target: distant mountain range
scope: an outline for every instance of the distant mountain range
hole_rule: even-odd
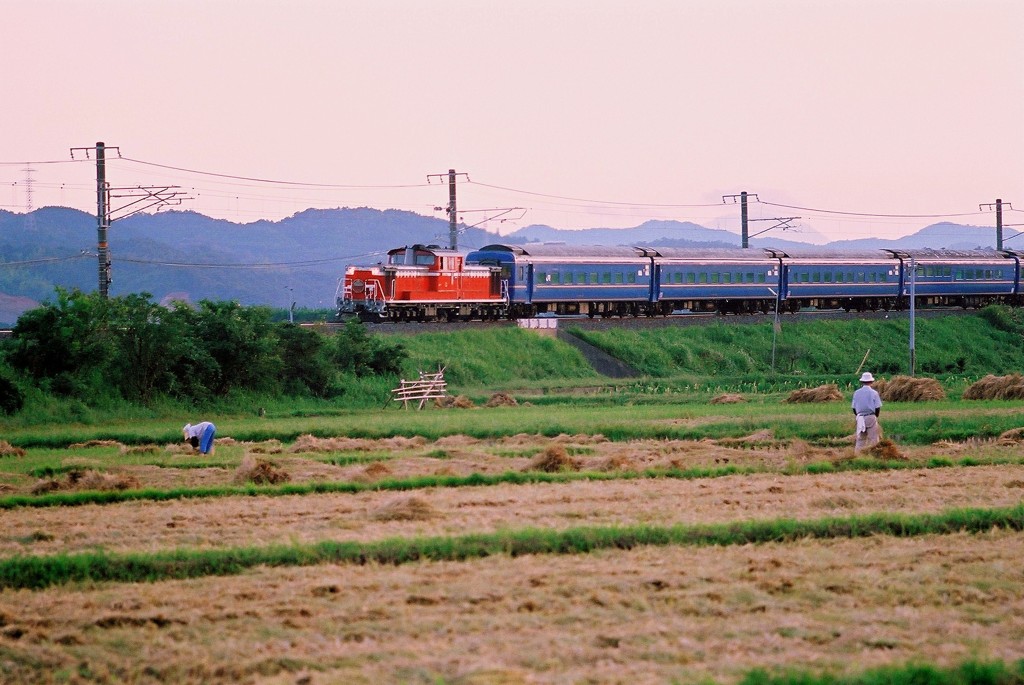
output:
[[[113,223],[108,236],[112,262],[111,295],[146,291],[159,300],[171,297],[192,301],[227,299],[276,307],[333,307],[337,281],[348,263],[377,263],[388,249],[415,243],[448,245],[448,221],[399,210],[344,208],[307,210],[281,220],[238,224],[190,212],[174,211],[135,215]],[[76,209],[47,206],[27,214],[0,210],[0,325],[10,325],[23,311],[52,296],[55,286],[95,291],[98,279],[96,217]],[[639,245],[689,247],[739,247],[740,235],[687,222],[649,221],[633,228],[566,230],[533,224],[503,237],[474,227],[465,229],[459,236],[460,248],[471,249],[492,243],[561,242],[569,244]],[[750,247],[774,246],[783,249],[869,250],[890,247],[967,249],[994,245],[994,229],[940,222],[898,240],[868,239],[839,241],[820,246],[768,236],[751,238]]]

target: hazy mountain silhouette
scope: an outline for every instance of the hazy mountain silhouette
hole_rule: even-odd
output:
[[[111,225],[108,237],[113,265],[111,295],[146,291],[159,300],[171,294],[194,301],[228,299],[285,308],[293,301],[304,307],[332,307],[338,278],[349,263],[375,263],[391,248],[416,243],[448,245],[448,221],[399,210],[342,208],[307,210],[281,220],[239,224],[187,211],[173,211],[134,215]],[[96,217],[71,208],[45,207],[26,215],[0,210],[0,294],[7,306],[0,310],[0,323],[8,324],[31,303],[51,298],[56,286],[94,291],[98,280]],[[464,229],[459,237],[460,248],[471,249],[492,243],[559,242],[570,244],[657,245],[685,247],[739,247],[739,234],[678,221],[648,221],[634,228],[566,230],[532,224],[504,237],[475,228]],[[994,229],[940,222],[898,240],[868,239],[839,241],[823,246],[833,250],[862,250],[889,247],[975,248],[994,245]],[[809,243],[766,235],[750,239],[750,247],[809,248]]]

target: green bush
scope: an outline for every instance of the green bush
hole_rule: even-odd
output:
[[[12,380],[0,375],[0,411],[7,415],[11,415],[16,413],[22,409],[25,399],[24,394]]]

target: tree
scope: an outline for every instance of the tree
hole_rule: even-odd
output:
[[[278,354],[276,329],[270,322],[269,307],[243,307],[233,301],[214,302],[203,299],[195,318],[192,334],[198,349],[204,352],[215,362],[216,367],[206,380],[214,394],[224,395],[234,389],[261,391],[273,389],[279,377],[282,362]]]
[[[281,374],[281,384],[286,394],[309,393],[317,397],[328,397],[339,393],[343,390],[333,382],[335,377],[335,368],[328,356],[328,347],[322,334],[310,329],[291,324],[283,324],[278,328],[279,352],[282,361]]]
[[[388,344],[378,339],[370,337],[362,323],[356,320],[350,320],[334,337],[334,358],[340,369],[359,375],[397,375],[401,373],[402,364],[409,355],[400,343]]]
[[[107,319],[108,302],[97,294],[85,294],[77,290],[69,291],[58,288],[56,301],[46,303],[21,315],[13,330],[7,358],[12,368],[27,374],[43,388],[63,395],[84,396],[91,394],[106,394],[104,379],[106,368],[114,353],[108,336]]]

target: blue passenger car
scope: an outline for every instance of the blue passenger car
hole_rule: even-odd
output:
[[[650,247],[641,250],[654,258],[654,288],[659,306],[658,313],[667,314],[678,310],[738,313],[768,312],[774,309],[779,291],[780,273],[780,262],[761,251],[737,248],[699,249],[664,247]]]
[[[616,246],[579,246],[540,243],[523,245],[492,244],[467,254],[467,263],[501,266],[503,278],[507,278],[510,303],[510,316],[516,318],[546,313],[562,315],[615,316],[647,314],[653,313],[652,286],[652,259],[635,248]]]
[[[796,311],[803,308],[860,310],[894,309],[899,302],[901,281],[899,264],[883,251],[864,253],[826,252],[785,252],[778,250],[766,250],[781,260],[783,271],[782,278],[783,310]]]
[[[1019,292],[1019,258],[1011,251],[979,250],[943,250],[918,249],[914,250],[891,250],[887,251],[901,264],[902,276],[902,295],[909,298],[911,267],[913,263],[914,287],[917,304],[923,306],[948,306],[979,307],[992,302],[1015,303]]]

